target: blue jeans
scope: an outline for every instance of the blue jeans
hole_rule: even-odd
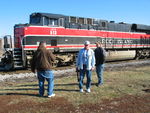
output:
[[[79,87],[81,90],[83,87],[83,80],[86,73],[87,80],[86,84],[86,88],[89,89],[91,86],[91,81],[92,71],[90,70],[86,70],[86,67],[84,65],[82,70],[81,68],[80,70],[80,74]]]
[[[96,71],[98,79],[98,84],[103,84],[103,76],[104,66],[106,65],[102,64],[98,64],[100,65],[96,66]]]
[[[37,72],[39,83],[39,92],[40,96],[43,96],[44,94],[45,88],[44,90],[44,86],[45,78],[47,80],[48,84],[47,92],[49,96],[50,95],[53,94],[54,84],[54,78],[53,71],[49,70],[45,70],[47,71],[41,71]]]

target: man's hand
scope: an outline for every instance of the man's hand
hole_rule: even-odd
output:
[[[93,67],[92,66],[91,71],[94,71],[95,67]]]
[[[76,68],[76,72],[78,72],[79,71],[77,66]]]

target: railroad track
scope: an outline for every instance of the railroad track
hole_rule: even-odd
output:
[[[36,73],[33,73],[29,70],[13,70],[15,71],[4,72],[0,72],[0,82],[12,81],[13,82],[23,81],[21,80],[25,81],[33,81],[37,80]],[[112,62],[107,62],[105,65],[105,71],[118,70],[132,70],[131,66],[132,67],[139,67],[149,65],[150,67],[150,60],[137,60],[139,61],[134,60],[130,60],[128,61]],[[65,66],[61,67],[58,67],[54,69],[54,72],[55,78],[60,77],[64,77],[69,76],[76,75],[75,66]]]
[[[132,66],[136,65],[136,66],[145,64],[149,64],[150,60],[148,59],[146,60],[132,60],[120,61],[116,61],[106,62],[105,65],[106,68],[113,68],[111,67],[116,68],[126,66]],[[13,74],[28,73],[32,73],[30,69],[22,69],[20,70],[3,71],[0,71],[0,75],[2,75],[11,74],[9,75]],[[72,69],[76,67],[72,65],[73,66],[68,66],[56,67],[52,70],[55,70],[57,72],[58,71]]]

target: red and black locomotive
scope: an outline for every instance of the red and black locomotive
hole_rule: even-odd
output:
[[[11,57],[12,62],[10,67],[13,68],[27,67],[30,63],[30,59],[31,59],[34,52],[37,48],[40,41],[46,41],[47,45],[47,48],[51,50],[56,55],[57,59],[55,64],[59,65],[64,64],[71,64],[75,62],[77,52],[84,47],[83,43],[87,40],[91,42],[91,48],[95,49],[95,42],[100,41],[107,52],[107,60],[113,60],[130,59],[135,58],[137,59],[142,58],[146,58],[150,57],[150,26],[141,24],[130,24],[122,22],[116,24],[114,21],[110,21],[98,19],[80,17],[72,16],[68,16],[59,14],[41,13],[34,13],[30,15],[30,22],[27,24],[16,24],[14,27],[14,48],[10,49]]]

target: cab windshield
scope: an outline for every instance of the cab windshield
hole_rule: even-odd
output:
[[[33,16],[31,17],[30,18],[30,24],[39,24],[41,19],[41,17],[37,16]]]

